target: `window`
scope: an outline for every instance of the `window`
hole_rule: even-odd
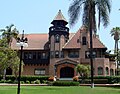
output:
[[[85,53],[85,58],[90,58],[90,53],[91,52],[87,51]]]
[[[32,52],[24,52],[24,59],[33,59],[33,55]]]
[[[85,51],[85,58],[90,58],[90,51]],[[93,51],[92,53],[92,57],[95,58],[96,56],[96,51]]]
[[[50,57],[53,58],[54,56],[54,51],[51,51],[50,53]]]
[[[82,45],[86,45],[86,37],[82,37]]]
[[[59,58],[59,51],[55,51],[55,58]]]
[[[24,52],[24,59],[28,59],[28,53],[26,52]]]
[[[36,52],[33,52],[33,59],[36,59]]]
[[[47,53],[43,52],[41,55],[41,59],[47,59]]]
[[[60,36],[57,34],[55,37],[55,41],[57,44],[60,40]]]
[[[78,58],[79,56],[79,51],[69,51],[68,53],[68,57],[71,58]]]
[[[61,58],[64,58],[64,53],[65,52],[61,51]]]
[[[103,75],[103,68],[102,67],[98,67],[98,75]]]
[[[33,59],[33,56],[31,52],[29,52],[28,55],[28,59]]]
[[[45,75],[45,69],[35,69],[35,75]]]
[[[109,69],[110,68],[106,67],[106,75],[109,75]]]
[[[113,76],[114,74],[114,70],[112,69],[110,69],[110,75]]]
[[[38,59],[41,59],[41,54],[42,53],[38,52]]]
[[[77,39],[77,43],[80,43],[80,39]]]

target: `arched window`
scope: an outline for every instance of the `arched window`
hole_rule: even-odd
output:
[[[103,75],[103,68],[102,67],[98,67],[98,75]]]
[[[86,37],[82,37],[82,45],[86,45]]]
[[[114,75],[114,70],[112,69],[110,69],[110,74],[111,76]]]
[[[109,75],[109,69],[110,68],[106,67],[106,75]]]
[[[59,42],[60,40],[60,36],[57,34],[55,37],[55,42]]]

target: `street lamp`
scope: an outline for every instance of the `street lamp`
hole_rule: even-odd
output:
[[[24,31],[23,29],[23,33],[21,38],[19,38],[18,36],[16,45],[21,48],[20,51],[20,57],[19,70],[18,83],[18,88],[17,91],[18,89],[17,94],[20,94],[20,85],[21,71],[22,59],[23,47],[28,47],[27,40],[28,42],[27,38],[24,38]]]
[[[91,88],[94,88],[94,79],[93,81],[94,77],[93,79],[94,74],[93,69],[94,71],[93,62],[93,58],[97,57],[96,56],[96,52],[92,50],[91,50],[87,52],[86,53],[87,58],[90,58],[91,68]]]

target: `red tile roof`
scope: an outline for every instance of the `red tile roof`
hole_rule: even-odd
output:
[[[79,32],[72,34],[72,35],[69,39],[67,43],[63,46],[63,49],[73,49],[71,48],[75,49],[80,48],[80,44],[78,43],[77,42],[78,38],[79,39],[80,34],[79,33],[81,32]]]
[[[28,39],[28,47],[23,49],[27,50],[41,50],[45,49],[45,46],[48,42],[49,34],[25,34],[25,37],[29,38]],[[70,33],[68,42],[63,46],[63,49],[77,49],[82,48],[80,46],[80,42],[78,42],[80,38],[80,30],[79,28],[78,32],[74,33]],[[93,48],[106,48],[104,44],[102,43],[98,37],[93,36]],[[18,49],[18,47],[16,45],[16,41],[14,38],[11,46],[12,49]],[[88,45],[90,48],[89,43],[90,45],[89,38],[90,40],[89,35],[89,33],[88,36]]]
[[[81,48],[80,45],[81,45],[80,42],[78,42],[80,38],[80,32],[84,32],[83,30],[81,31],[80,28],[77,32],[77,33],[74,34],[68,42],[64,45],[63,49],[74,49]],[[106,48],[104,44],[102,43],[98,37],[93,36],[93,48]],[[88,36],[88,45],[90,49],[90,39],[89,32],[87,38]]]
[[[104,44],[102,43],[98,37],[94,36],[93,37],[93,48],[106,48]],[[88,36],[89,47],[90,49],[90,37]]]
[[[34,50],[37,50],[44,49],[45,44],[48,42],[48,34],[25,34],[25,37],[29,38],[28,39],[28,47],[23,49],[29,50],[27,49],[32,50],[30,49]],[[20,48],[16,46],[16,41],[14,38],[12,43],[11,48],[16,49]],[[20,36],[21,36],[21,35],[20,34]]]
[[[63,15],[60,9],[58,13],[55,17],[54,20],[64,20],[66,23],[67,21]]]

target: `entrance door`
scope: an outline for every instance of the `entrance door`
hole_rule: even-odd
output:
[[[6,75],[12,75],[12,70],[9,66],[6,70]]]
[[[74,75],[74,69],[70,67],[63,67],[65,68],[61,68],[60,73],[60,78],[72,78]]]

